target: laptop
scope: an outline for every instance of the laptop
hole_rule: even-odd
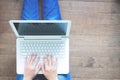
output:
[[[71,24],[71,21],[67,20],[10,20],[9,22],[11,26],[11,27],[15,34],[17,38],[16,41],[16,62],[17,70],[16,68],[17,74],[23,74],[24,72],[24,62],[25,56],[27,56],[33,53],[38,55],[39,56],[43,57],[47,53],[57,57],[58,58],[57,73],[60,74],[67,74],[69,71],[69,36]],[[39,74],[42,74],[42,72],[39,72]],[[42,59],[39,61],[42,62]]]

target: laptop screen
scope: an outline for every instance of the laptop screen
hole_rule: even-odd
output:
[[[68,23],[66,22],[62,23],[64,22],[59,23],[61,22],[57,23],[48,23],[50,22],[44,23],[24,23],[20,22],[22,23],[18,22],[20,23],[15,22],[14,24],[17,31],[19,35],[27,35],[25,36],[34,35],[66,35],[67,31],[67,29]]]

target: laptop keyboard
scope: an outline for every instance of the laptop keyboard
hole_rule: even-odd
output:
[[[44,56],[46,53],[51,54],[57,57],[61,57],[60,56],[64,57],[62,56],[65,52],[65,41],[50,41],[46,40],[48,41],[21,41],[20,44],[20,52],[21,54],[20,55],[25,57],[26,56],[32,54],[32,53],[35,54],[42,56]]]

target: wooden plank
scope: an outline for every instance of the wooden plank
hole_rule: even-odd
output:
[[[77,57],[78,56],[80,57],[80,56],[83,56],[83,57],[95,57],[95,56],[106,57],[107,55],[108,57],[119,57],[120,56],[120,48],[114,48],[114,47],[105,47],[105,48],[104,47],[80,47],[78,48],[76,47],[74,49],[76,49],[76,50],[72,50],[70,49],[70,56]],[[79,49],[78,51],[77,49]],[[77,49],[76,49],[77,48]]]
[[[75,67],[84,68],[114,68],[112,69],[119,68],[120,66],[120,62],[119,61],[120,57],[98,57],[100,56],[91,57],[87,56],[89,57],[85,57],[81,56],[82,57],[71,57],[70,60],[70,64],[71,68],[77,66]]]
[[[0,66],[0,76],[5,76],[9,77],[12,76],[13,77],[14,76],[15,78],[16,70],[16,62],[15,55],[10,54],[12,55],[11,56],[9,55],[0,55],[0,64],[3,64],[1,65]]]
[[[71,12],[75,11],[75,13],[79,12],[77,13],[82,13],[86,14],[98,12],[101,13],[110,13],[111,12],[111,8],[116,8],[113,6],[112,5],[116,4],[112,2],[107,3],[109,2],[93,2],[95,3],[91,2],[87,2],[75,1],[60,1],[60,6],[62,13]],[[72,14],[74,14],[73,12]]]
[[[15,80],[17,79],[13,76],[14,77],[10,76],[12,77],[6,77],[8,76],[4,77],[6,76],[2,77],[0,75],[0,80]]]
[[[99,79],[91,78],[93,79],[85,78],[72,78],[72,80],[120,80],[120,79]]]
[[[0,34],[1,39],[0,40],[1,45],[2,44],[15,44],[16,38],[15,34],[13,32],[11,33],[6,33],[8,32],[4,33],[6,32]]]
[[[103,36],[101,35],[108,36],[119,36],[120,32],[120,26],[119,28],[120,25],[118,24],[119,25],[115,24],[82,24],[80,21],[80,23],[73,21],[72,23],[71,30],[71,34],[74,35],[80,35],[78,34],[83,35],[90,35]]]
[[[71,69],[72,73],[71,73],[73,77],[80,78],[89,78],[90,79],[92,78],[95,79],[93,78],[98,79],[120,79],[120,68],[113,68],[115,69],[111,68],[84,68],[72,67]]]
[[[63,18],[65,19],[69,19],[72,20],[73,23],[77,22],[75,23],[79,24],[77,23],[82,24],[119,24],[119,20],[118,22],[120,14],[112,14],[98,13],[84,14],[76,13],[72,14],[70,13],[71,14],[66,13],[68,14],[63,14]],[[66,15],[68,16],[65,16]],[[75,15],[77,16],[74,16]],[[78,19],[80,20],[77,20]]]
[[[115,2],[115,0],[73,0],[75,1],[88,2]],[[72,0],[58,0],[61,1],[74,1]]]
[[[76,46],[77,47],[119,47],[120,45],[119,44],[120,36],[97,36],[93,35],[95,36],[90,35],[92,36],[88,35],[84,36],[80,35],[82,36],[78,35],[71,35],[70,38],[70,45],[73,46],[72,48]],[[75,49],[77,49],[76,47]]]

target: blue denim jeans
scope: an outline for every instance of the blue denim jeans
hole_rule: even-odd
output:
[[[23,8],[21,18],[23,20],[37,20],[42,19],[40,17],[40,13],[39,9],[38,0],[24,0],[23,4]],[[43,12],[44,16],[43,14],[44,20],[61,20],[62,19],[61,16],[59,7],[58,0],[44,0],[42,1],[43,7]],[[70,73],[66,74],[62,74],[58,75],[58,79],[61,80],[71,80],[71,78]],[[38,75],[33,79],[36,80],[46,80],[46,77],[45,79],[44,75]],[[16,76],[16,80],[23,80],[23,74],[17,74]]]
[[[42,5],[43,3],[42,7],[43,5],[43,16],[44,20],[61,20],[62,19],[61,16],[59,6],[58,0],[42,0]],[[40,17],[40,13],[39,9],[38,0],[24,0],[23,4],[23,8],[21,18],[23,20],[37,20],[42,19]]]

